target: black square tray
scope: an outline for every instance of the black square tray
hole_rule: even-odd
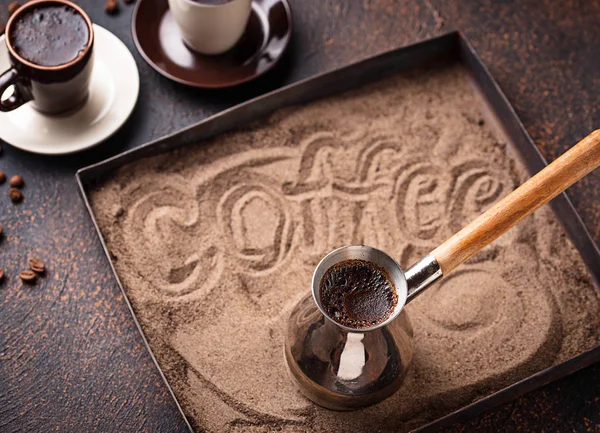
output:
[[[397,49],[293,84],[243,103],[177,132],[78,171],[76,177],[85,204],[91,216],[114,273],[142,336],[171,394],[175,397],[150,348],[135,316],[129,300],[117,275],[105,242],[100,231],[88,197],[89,188],[119,167],[139,159],[159,154],[183,146],[193,144],[267,116],[274,111],[286,106],[295,105],[345,91],[402,71],[459,62],[468,70],[478,89],[478,93],[495,118],[531,173],[541,170],[546,162],[529,136],[505,96],[467,40],[457,31],[436,38]],[[478,413],[506,402],[594,363],[600,361],[600,345],[563,363],[546,369],[419,428],[419,430],[445,426],[471,417]],[[550,204],[587,266],[597,289],[600,279],[600,253],[567,196],[563,193]]]

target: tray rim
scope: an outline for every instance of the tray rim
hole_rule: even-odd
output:
[[[203,141],[233,128],[207,130],[203,138],[171,146],[168,141],[175,140],[224,118],[272,98],[302,87],[321,79],[336,76],[367,65],[388,56],[413,50],[424,50],[427,44],[451,44],[457,51],[448,56],[452,61],[462,63],[471,76],[474,68],[479,68],[481,76],[490,87],[489,92],[497,98],[500,108],[507,110],[508,116],[527,150],[513,142],[515,137],[506,133],[530,175],[548,164],[522,123],[513,107],[465,35],[461,31],[456,30],[409,44],[326,71],[311,76],[247,100],[183,128],[78,170],[75,175],[78,191],[90,216],[113,274],[144,343],[158,371],[190,431],[194,430],[150,346],[112,261],[108,248],[95,216],[86,190],[100,175],[137,160],[152,156]],[[579,354],[561,363],[542,370],[419,427],[413,430],[419,432],[451,425],[457,422],[467,420],[483,412],[513,400],[520,396],[563,378],[600,361],[600,345]],[[588,261],[588,254],[595,262],[600,263],[600,251],[566,193],[562,193],[550,203],[553,213],[565,230],[583,260],[597,290],[600,286],[600,269],[593,269]],[[267,110],[256,117],[265,117],[270,112],[290,105],[285,103],[272,110]],[[572,219],[567,221],[560,215],[561,211],[567,212]],[[327,91],[324,95],[309,97],[309,101],[327,97]],[[523,153],[524,149],[533,153],[528,158]],[[487,102],[490,95],[484,95],[479,97]],[[306,102],[300,98],[292,106]],[[333,90],[332,94],[341,93],[345,90]],[[408,71],[420,66],[407,66]],[[482,85],[479,79],[475,79],[478,86]],[[505,122],[500,122],[500,126],[505,129]],[[351,85],[347,90],[358,87]],[[383,73],[382,78],[389,74]]]

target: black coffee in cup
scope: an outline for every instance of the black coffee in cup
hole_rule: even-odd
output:
[[[90,37],[88,24],[82,15],[72,7],[62,4],[43,4],[38,7],[34,7],[22,14],[14,23],[11,35],[11,43],[18,55],[24,59],[37,65],[48,67],[63,65],[77,59],[84,51],[87,46]]]
[[[338,263],[327,270],[320,281],[320,301],[323,308],[329,317],[342,325],[357,329],[373,327],[383,322],[391,316],[398,302],[398,298],[395,287],[386,271],[367,261],[353,259]]]
[[[9,69],[0,74],[0,96],[12,86],[12,95],[7,98],[0,97],[0,111],[5,112],[14,110],[29,102],[33,108],[45,114],[55,114],[67,112],[83,105],[88,98],[93,66],[93,56],[94,34],[92,22],[82,8],[67,0],[39,0],[25,4],[13,14],[6,25],[5,38],[10,65]]]

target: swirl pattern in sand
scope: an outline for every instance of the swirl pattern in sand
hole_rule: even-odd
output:
[[[393,397],[373,407],[345,414],[322,410],[302,397],[288,377],[282,353],[285,324],[292,307],[309,289],[313,268],[323,255],[340,245],[365,243],[383,249],[409,266],[525,179],[525,171],[506,144],[481,122],[481,109],[463,71],[455,66],[440,71],[391,78],[366,88],[300,107],[283,110],[251,128],[126,166],[92,192],[92,204],[120,278],[158,360],[194,427],[203,431],[400,431],[415,427],[594,346],[600,341],[599,299],[578,256],[549,210],[543,209],[506,234],[407,307],[415,330],[415,359],[402,389]]]

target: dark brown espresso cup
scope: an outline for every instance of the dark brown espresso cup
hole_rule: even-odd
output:
[[[75,109],[84,104],[88,97],[93,61],[93,50],[94,36],[92,22],[85,12],[78,6],[66,0],[35,0],[24,5],[13,14],[6,26],[5,37],[11,68],[0,75],[0,111],[5,112],[13,110],[30,101],[35,109],[46,114],[56,114]],[[12,86],[12,94],[4,100],[3,95]]]

